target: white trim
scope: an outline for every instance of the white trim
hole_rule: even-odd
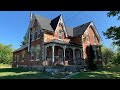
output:
[[[41,59],[37,59],[34,61],[39,61]]]
[[[39,38],[35,39],[37,40],[41,39]]]
[[[21,60],[21,62],[24,62],[24,60]]]
[[[16,61],[17,60],[13,61],[16,62]]]
[[[31,59],[30,61],[35,61]]]

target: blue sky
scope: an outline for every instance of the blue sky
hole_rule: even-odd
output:
[[[117,19],[117,17],[107,17],[107,12],[109,11],[31,11],[34,13],[45,17],[51,19],[55,18],[57,16],[62,13],[63,15],[64,20],[66,25],[70,27],[74,27],[90,21],[93,21],[103,41],[101,43],[105,44],[108,48],[109,47],[112,41],[107,39],[103,36],[102,31],[106,31],[110,26],[118,26],[120,25],[120,21],[115,19]],[[23,39],[23,37],[25,34],[28,28],[29,23],[30,19],[30,11],[0,11],[0,43],[2,43],[6,45],[8,44],[12,44],[14,49],[16,49],[20,47],[20,43]],[[67,19],[69,21],[66,21]],[[70,18],[72,19],[69,19]]]

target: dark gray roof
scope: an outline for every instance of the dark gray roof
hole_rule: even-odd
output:
[[[50,31],[54,31],[50,24],[51,22],[52,21],[42,16],[35,15],[36,18],[38,22],[42,28]]]
[[[69,28],[71,27],[66,26],[66,30],[68,35],[69,36],[73,37],[73,28]]]
[[[15,52],[22,50],[28,47],[26,46],[28,45],[25,45],[21,47],[14,51]]]
[[[92,22],[87,22],[89,23],[86,23],[82,25],[78,26],[74,28],[73,29],[73,36],[75,36],[82,35],[90,24]]]
[[[52,20],[51,21],[50,25],[51,25],[54,31],[56,28],[61,15],[58,16]]]

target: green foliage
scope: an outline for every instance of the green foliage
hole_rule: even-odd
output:
[[[114,52],[109,48],[108,48],[103,45],[102,46],[101,50],[102,52],[102,59],[105,65],[107,65],[109,62],[113,62],[113,58],[116,56],[114,54],[116,53],[112,53]]]
[[[113,62],[113,65],[114,63],[117,67],[120,63],[120,52],[118,53],[117,53],[115,58]]]
[[[6,45],[0,44],[0,63],[9,64],[13,63],[12,62],[13,54],[12,55],[13,50],[12,45]]]
[[[28,42],[27,43],[27,38],[26,34],[23,38],[23,41],[22,41],[20,46],[23,46],[27,44]]]
[[[107,15],[108,17],[112,16],[115,17],[113,16],[118,16],[118,20],[120,20],[120,11],[111,11],[107,13]]]
[[[120,46],[120,25],[119,27],[115,26],[110,26],[112,27],[108,28],[106,32],[103,32],[103,35],[107,37],[107,39],[112,39],[113,40],[113,44],[115,44],[119,46]],[[120,11],[111,11],[107,13],[108,17],[112,16],[115,17],[113,16],[118,16],[118,20],[120,20]]]

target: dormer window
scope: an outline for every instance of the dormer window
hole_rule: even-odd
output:
[[[62,39],[62,30],[59,30],[59,39]]]

